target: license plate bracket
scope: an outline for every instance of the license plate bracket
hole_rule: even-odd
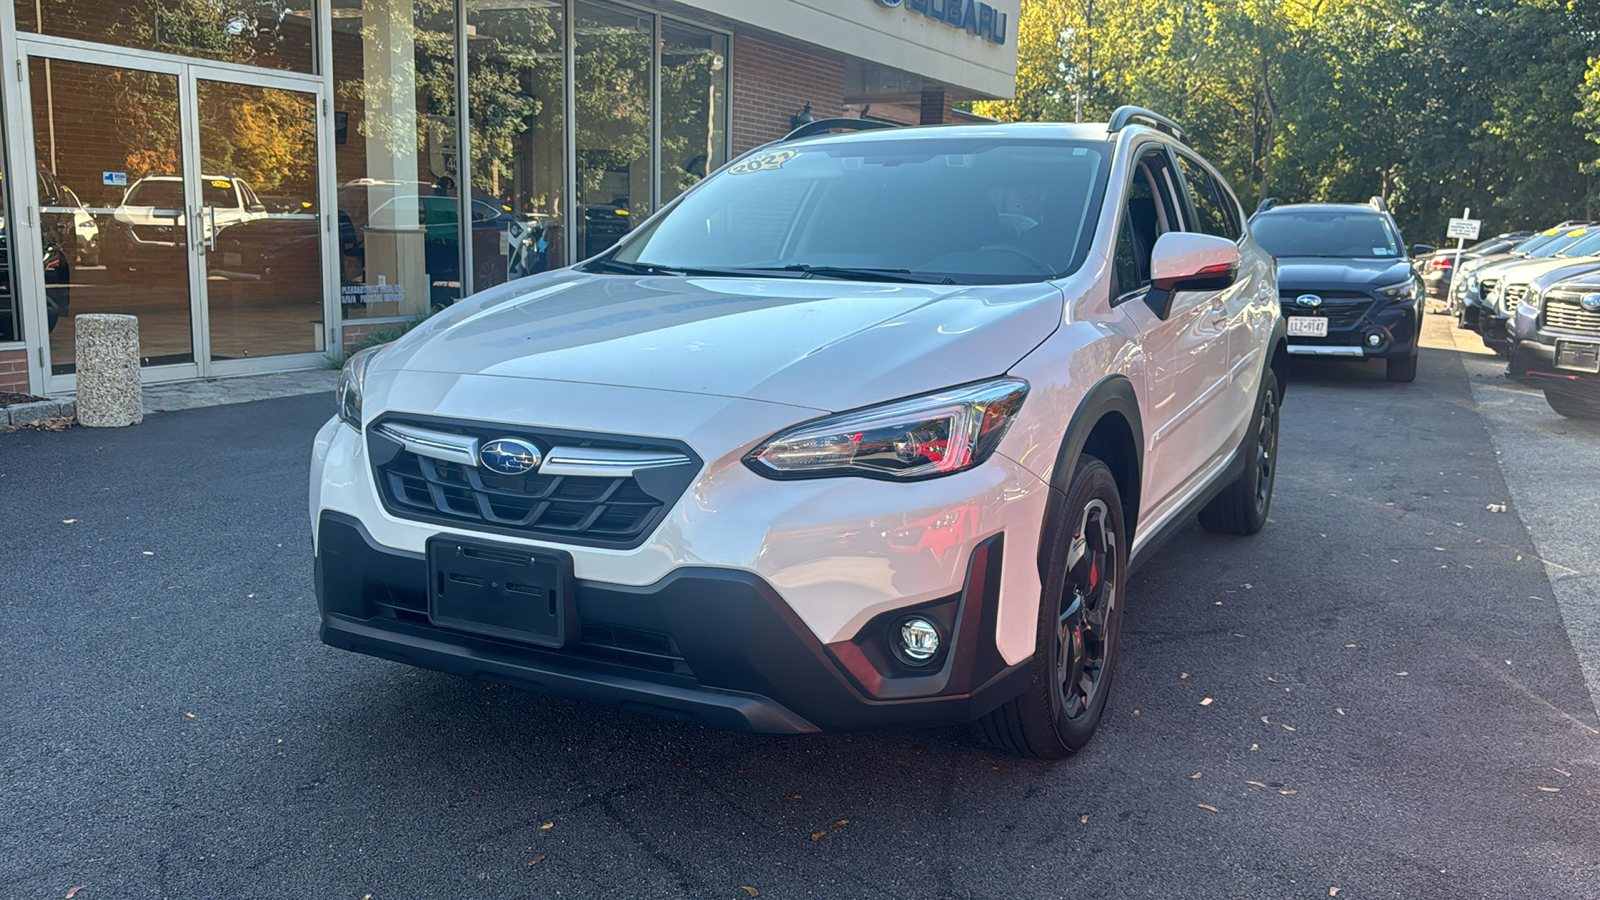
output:
[[[1320,316],[1289,316],[1287,320],[1287,335],[1291,337],[1301,336],[1308,337],[1326,337],[1328,333],[1328,319]]]
[[[564,647],[572,638],[577,624],[572,556],[568,553],[441,535],[428,539],[426,550],[429,572],[429,619],[437,626],[554,648]]]
[[[1592,373],[1600,373],[1600,342],[1565,340],[1557,340],[1555,344],[1555,364],[1557,368]]]

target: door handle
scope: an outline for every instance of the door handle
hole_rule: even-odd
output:
[[[207,236],[208,249],[215,252],[216,246],[215,240],[216,236],[216,226],[215,205],[207,206],[209,214],[209,232]]]
[[[186,211],[186,224],[193,247],[196,252],[203,252],[206,248],[206,242],[203,225],[197,229],[196,224],[204,222],[198,207],[189,207]]]

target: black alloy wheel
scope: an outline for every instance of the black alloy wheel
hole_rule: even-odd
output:
[[[1058,689],[1054,698],[1060,705],[1057,716],[1066,720],[1074,720],[1097,708],[1096,700],[1106,683],[1107,663],[1112,648],[1111,619],[1115,612],[1121,573],[1118,569],[1117,538],[1110,528],[1110,513],[1102,498],[1094,498],[1084,507],[1068,554],[1066,585],[1058,603],[1057,636],[1053,657]]]
[[[1245,462],[1244,471],[1200,510],[1198,518],[1202,528],[1213,533],[1246,536],[1258,533],[1266,523],[1275,484],[1281,414],[1282,392],[1276,371],[1268,367],[1264,375],[1249,432],[1239,451]]]
[[[1060,758],[1081,750],[1094,735],[1107,703],[1114,669],[1124,595],[1127,546],[1120,492],[1112,472],[1102,460],[1086,455],[1081,457],[1063,494],[1063,502],[1054,508],[1046,525],[1044,574],[1030,686],[1021,694],[974,722],[974,731],[985,742],[1013,753],[1042,758]]]
[[[1270,506],[1275,480],[1279,433],[1279,398],[1276,390],[1268,390],[1264,397],[1256,434],[1256,455],[1254,500],[1256,512],[1264,520]]]

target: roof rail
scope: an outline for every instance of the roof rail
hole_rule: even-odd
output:
[[[1279,202],[1277,198],[1273,197],[1269,197],[1262,199],[1255,211],[1258,214],[1270,210],[1277,206]]]
[[[1367,203],[1374,209],[1381,212],[1388,212],[1389,209],[1385,200],[1380,196],[1372,196]]]
[[[1141,107],[1130,105],[1124,105],[1116,109],[1112,114],[1107,130],[1107,134],[1115,134],[1132,122],[1139,121],[1149,125],[1159,131],[1172,135],[1184,143],[1188,143],[1187,136],[1181,127],[1171,119]]]
[[[789,133],[778,142],[783,142],[830,132],[835,129],[858,131],[902,127],[895,123],[879,120],[852,118],[826,118],[803,124]]]

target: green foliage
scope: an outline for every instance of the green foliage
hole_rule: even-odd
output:
[[[1592,0],[1026,0],[1020,25],[1016,100],[974,105],[977,112],[1008,120],[1101,121],[1118,105],[1132,102],[1170,115],[1186,126],[1196,147],[1224,172],[1247,206],[1269,194],[1285,201],[1356,200],[1382,195],[1415,241],[1440,238],[1446,219],[1469,205],[1491,231],[1547,225],[1560,218],[1590,217],[1600,198],[1600,4]]]

